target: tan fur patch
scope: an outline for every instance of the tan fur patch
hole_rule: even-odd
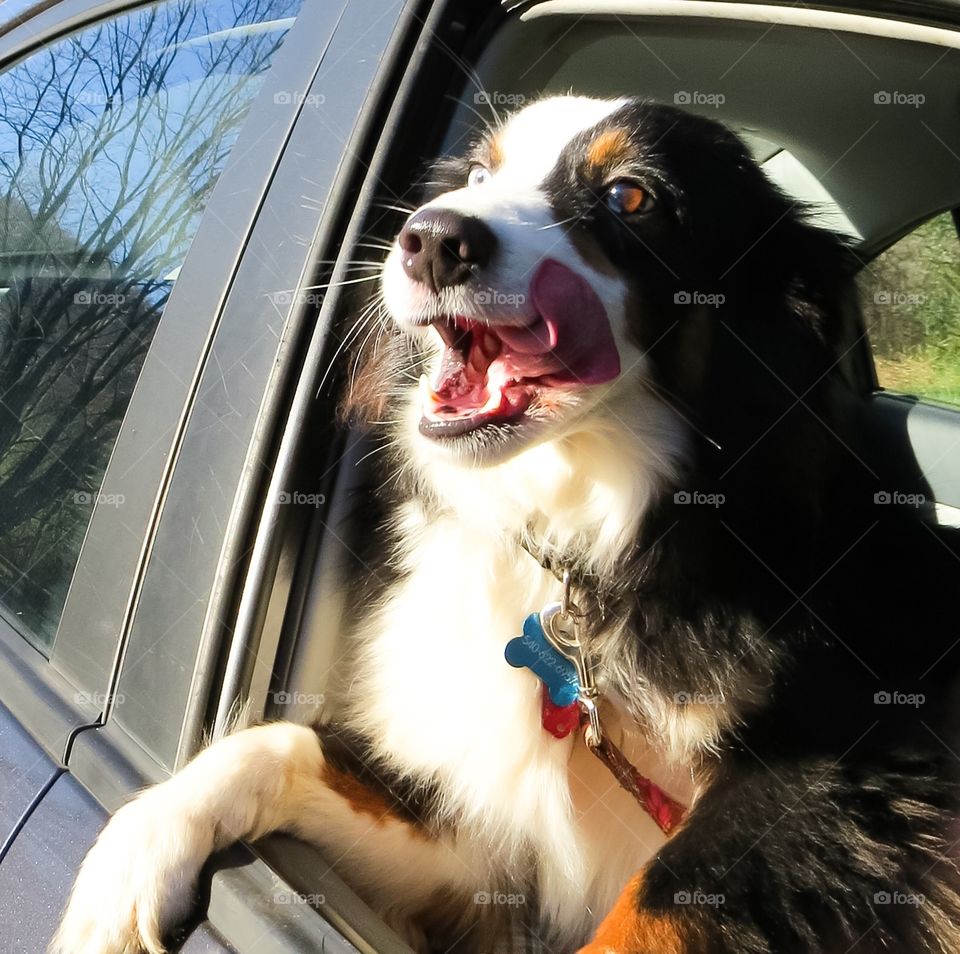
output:
[[[680,924],[674,918],[642,911],[638,908],[637,898],[642,881],[642,875],[637,875],[628,884],[609,913],[604,919],[591,942],[577,954],[684,954],[688,949],[683,937]]]
[[[390,821],[398,822],[407,826],[411,834],[428,839],[426,830],[397,813],[392,802],[381,794],[370,789],[354,776],[325,763],[321,769],[321,780],[331,790],[346,800],[354,812],[372,817],[378,825],[383,825]]]
[[[489,141],[488,146],[488,154],[489,168],[493,170],[497,169],[503,162],[503,152],[501,143],[498,135],[494,135]]]
[[[387,799],[369,789],[353,776],[341,771],[326,762],[321,769],[321,779],[325,785],[348,802],[355,812],[370,815],[380,822],[393,815],[393,806]]]
[[[614,128],[605,131],[595,138],[588,148],[586,156],[587,163],[593,173],[601,173],[614,167],[629,157],[632,151],[632,146],[628,131],[621,128]]]
[[[425,927],[432,944],[431,950],[447,950],[456,948],[458,943],[469,933],[471,950],[487,951],[496,948],[498,935],[509,928],[509,912],[502,910],[502,906],[491,905],[478,907],[474,896],[447,885],[433,892],[425,905],[410,916],[413,921]]]

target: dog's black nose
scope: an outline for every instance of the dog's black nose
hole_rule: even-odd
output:
[[[478,218],[443,209],[423,209],[410,217],[398,236],[404,270],[409,277],[428,286],[434,291],[461,284],[478,268],[487,265],[496,248],[497,240],[490,228]]]

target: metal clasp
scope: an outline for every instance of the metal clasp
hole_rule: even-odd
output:
[[[549,604],[540,612],[540,621],[544,634],[552,647],[573,664],[577,672],[579,686],[578,701],[588,718],[584,739],[591,748],[598,746],[602,737],[599,714],[596,704],[598,693],[591,664],[580,637],[580,622],[582,615],[570,597],[571,586],[569,570],[565,570],[563,578],[563,592],[561,601]]]

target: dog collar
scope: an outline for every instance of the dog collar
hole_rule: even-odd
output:
[[[570,598],[570,572],[563,571],[563,601],[549,604],[538,613],[530,613],[524,621],[521,635],[510,640],[505,647],[505,659],[514,668],[527,668],[542,681],[541,719],[544,729],[559,740],[583,726],[586,745],[608,768],[623,788],[631,794],[665,834],[670,835],[684,818],[687,809],[638,771],[615,744],[603,734],[597,704],[599,693],[593,678],[593,667],[580,637],[580,615]]]

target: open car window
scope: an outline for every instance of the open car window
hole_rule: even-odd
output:
[[[910,232],[865,266],[860,274],[861,301],[880,386],[887,390],[954,405],[960,405],[960,243],[953,213],[945,212],[928,220]]]

